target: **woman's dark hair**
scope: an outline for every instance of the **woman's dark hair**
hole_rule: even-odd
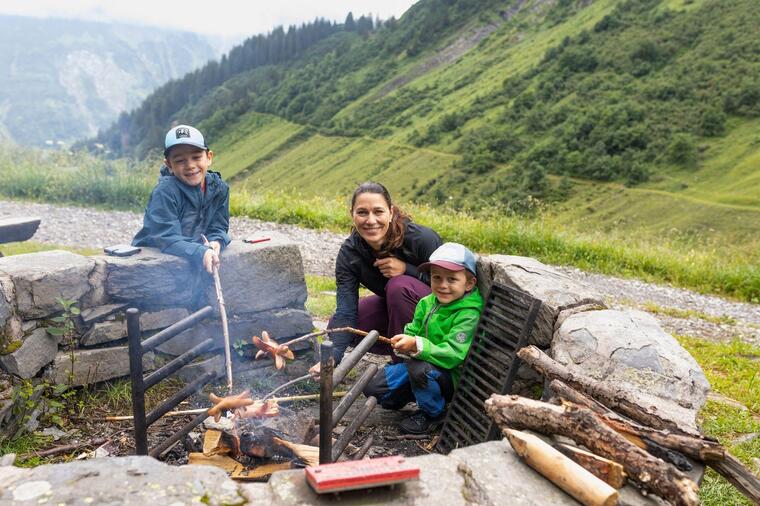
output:
[[[359,185],[354,192],[351,201],[350,212],[353,214],[355,203],[359,195],[366,193],[372,193],[382,195],[392,213],[392,218],[390,222],[388,231],[382,244],[380,250],[375,253],[378,258],[384,258],[390,256],[393,250],[400,248],[403,244],[405,227],[408,222],[411,221],[411,217],[405,213],[397,206],[393,204],[388,190],[380,183],[369,181]]]

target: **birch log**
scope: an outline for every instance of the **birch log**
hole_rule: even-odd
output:
[[[612,487],[555,449],[540,438],[532,434],[505,428],[503,432],[518,455],[527,462],[530,466],[556,485],[586,506],[612,506],[617,504],[619,493]]]
[[[631,479],[639,483],[647,490],[669,501],[676,506],[695,506],[699,504],[697,484],[675,468],[634,445],[601,421],[598,416],[588,409],[572,405],[558,406],[517,396],[492,395],[486,402],[486,412],[503,428],[529,429],[546,434],[558,434],[571,438],[596,453],[621,464]]]

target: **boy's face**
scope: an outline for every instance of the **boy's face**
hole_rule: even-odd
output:
[[[185,184],[191,186],[198,186],[204,181],[208,169],[212,162],[213,152],[189,145],[178,145],[171,148],[165,162],[166,165],[177,178]]]
[[[433,265],[431,268],[431,288],[433,293],[441,304],[447,304],[463,297],[466,292],[474,288],[476,280],[473,276],[468,276],[465,270],[457,271],[449,270],[439,266]]]

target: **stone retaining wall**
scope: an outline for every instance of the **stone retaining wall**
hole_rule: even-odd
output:
[[[558,271],[532,258],[502,255],[482,256],[478,262],[479,284],[482,293],[487,293],[494,280],[527,293],[543,302],[529,342],[543,349],[557,361],[569,367],[572,371],[589,375],[603,383],[626,387],[642,406],[655,406],[659,415],[675,422],[684,428],[695,429],[697,414],[706,401],[710,386],[700,366],[678,343],[672,336],[663,330],[652,316],[639,311],[621,311],[608,309],[602,297],[589,286],[575,281]],[[517,393],[527,394],[540,379],[525,366],[521,366],[515,386]]]
[[[129,371],[124,313],[129,306],[141,309],[141,328],[145,337],[151,335],[206,305],[218,307],[212,277],[181,258],[162,254],[155,249],[145,248],[140,254],[125,258],[106,256],[87,257],[64,251],[51,251],[0,258],[0,365],[5,371],[23,378],[46,375],[56,383],[89,384],[127,375]],[[253,245],[234,240],[222,254],[221,276],[232,341],[239,339],[250,340],[251,336],[266,330],[281,339],[309,332],[312,328],[311,316],[304,309],[306,289],[300,252],[295,244],[273,233],[270,241]],[[160,353],[177,356],[207,337],[215,337],[217,350],[224,346],[221,325],[218,315],[170,340],[158,349]],[[74,350],[61,350],[67,343],[49,334],[45,328],[58,325],[50,320],[63,311],[58,298],[75,300],[81,313],[75,320]],[[145,368],[152,367],[152,354],[145,354]]]

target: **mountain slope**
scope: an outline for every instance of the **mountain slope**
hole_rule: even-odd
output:
[[[307,194],[342,194],[363,179],[378,178],[402,198],[467,208],[530,210],[538,204],[582,229],[624,234],[637,230],[648,236],[672,235],[689,247],[735,240],[756,248],[760,230],[760,137],[756,134],[760,121],[760,36],[754,28],[760,17],[754,0],[488,0],[420,0],[399,21],[391,21],[372,32],[337,31],[286,62],[251,67],[168,115],[164,120],[194,121],[207,131],[218,156],[217,167],[240,188],[297,190]],[[159,135],[139,141],[159,147]]]
[[[28,145],[43,146],[48,140],[67,144],[79,138],[93,135],[113,122],[120,112],[133,108],[161,83],[184,74],[217,55],[210,44],[201,37],[194,34],[159,30],[144,27],[95,23],[72,20],[27,18],[14,16],[0,16],[3,29],[0,33],[0,66],[8,70],[0,74],[0,138]]]

